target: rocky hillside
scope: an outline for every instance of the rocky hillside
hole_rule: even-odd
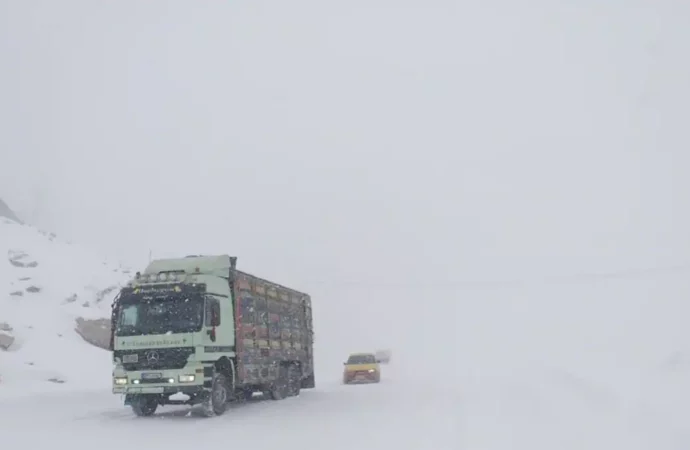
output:
[[[111,302],[118,289],[130,278],[130,270],[116,263],[108,261],[84,248],[61,241],[58,237],[19,222],[16,216],[4,203],[0,203],[0,318],[0,389],[14,385],[51,381],[57,384],[86,382],[94,376],[109,383],[107,375],[110,371],[110,353],[96,347],[106,347],[109,340],[109,318]]]

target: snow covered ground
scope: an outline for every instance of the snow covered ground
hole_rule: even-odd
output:
[[[431,389],[416,389],[402,396],[405,386],[391,375],[380,385],[341,386],[333,381],[325,382],[319,389],[305,392],[299,397],[277,402],[268,400],[253,402],[230,410],[223,416],[208,420],[189,413],[190,409],[167,407],[151,419],[138,420],[118,404],[118,399],[106,393],[85,393],[72,396],[56,395],[44,397],[39,405],[17,400],[4,402],[0,410],[0,422],[3,426],[3,443],[41,446],[61,442],[73,449],[91,448],[95,443],[102,449],[112,449],[135,445],[139,448],[187,448],[199,444],[201,437],[206,442],[222,442],[229,439],[234,448],[251,446],[258,449],[279,448],[350,448],[356,443],[368,448],[457,449],[461,433],[461,402],[453,394]]]
[[[199,443],[200,435],[212,442],[231,437],[233,446],[351,449],[354,444],[373,449],[612,449],[690,449],[690,381],[690,356],[686,323],[690,285],[686,271],[671,271],[632,276],[490,289],[466,289],[438,296],[433,308],[388,308],[389,316],[376,332],[395,351],[380,385],[344,386],[339,384],[342,354],[365,342],[348,342],[352,321],[361,320],[364,329],[374,329],[380,315],[356,313],[365,309],[351,293],[344,294],[351,302],[350,312],[342,311],[340,299],[315,294],[318,353],[317,388],[282,402],[258,401],[233,407],[225,416],[203,420],[185,407],[163,407],[153,419],[137,419],[110,390],[110,353],[89,345],[73,331],[76,317],[106,317],[113,292],[106,290],[128,279],[128,270],[30,227],[3,220],[0,224],[0,251],[7,256],[0,274],[4,297],[0,298],[0,322],[8,324],[15,343],[0,353],[0,420],[3,444],[25,447],[63,443],[73,449],[120,448],[125,445],[183,448]],[[398,293],[397,300],[414,306],[415,295]],[[388,300],[381,294],[366,298],[369,303]]]
[[[88,344],[74,331],[77,318],[93,319],[109,317],[111,301],[118,287],[130,277],[128,270],[80,247],[60,240],[55,236],[26,225],[21,225],[0,217],[0,338],[7,350],[0,350],[0,395],[18,394],[29,389],[66,391],[92,384],[98,379],[103,387],[109,386],[109,381],[102,375],[110,370],[110,357],[107,352]]]
[[[317,389],[303,392],[300,397],[278,402],[261,400],[231,408],[224,416],[206,420],[185,407],[165,407],[153,418],[138,419],[119,404],[119,399],[104,391],[36,396],[28,399],[9,399],[0,403],[0,422],[3,426],[3,443],[27,446],[46,446],[59,441],[74,449],[102,448],[115,449],[125,445],[150,446],[154,448],[188,448],[199,442],[200,436],[209,442],[220,442],[231,437],[234,446],[260,448],[316,448],[349,449],[356,443],[370,449],[448,450],[467,449],[612,449],[684,449],[690,444],[690,435],[668,423],[665,417],[642,411],[628,410],[614,401],[606,390],[577,380],[562,380],[533,373],[516,372],[467,380],[460,377],[448,386],[418,377],[407,377],[392,365],[380,385],[341,386],[334,380],[323,381]]]

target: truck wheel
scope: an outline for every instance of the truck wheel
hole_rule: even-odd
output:
[[[293,364],[289,366],[288,371],[288,396],[299,396],[301,387],[301,369],[297,366]]]
[[[288,394],[288,387],[289,383],[288,374],[288,369],[284,366],[280,366],[278,376],[276,380],[273,383],[270,389],[270,395],[273,400],[281,400],[285,398]]]
[[[136,416],[143,417],[150,416],[154,414],[158,406],[158,402],[156,398],[152,396],[147,396],[143,395],[138,397],[133,401],[131,405],[132,409]]]
[[[202,404],[202,412],[205,417],[220,416],[226,411],[229,391],[226,377],[223,374],[217,373],[213,377],[212,389],[207,399]]]

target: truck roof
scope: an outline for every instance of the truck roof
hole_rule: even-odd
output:
[[[211,256],[190,256],[183,258],[175,258],[159,259],[151,261],[144,271],[145,274],[175,271],[183,271],[190,274],[199,273],[227,277],[231,266],[230,256],[226,255],[215,255]]]
[[[230,271],[233,266],[232,257],[226,254],[224,255],[192,255],[182,258],[171,258],[152,260],[142,273],[147,274],[157,274],[163,272],[179,272],[183,271],[189,274],[204,274],[221,277],[228,278]],[[242,271],[236,270],[238,275],[254,279],[275,287],[302,295],[309,295],[305,293],[253,275]]]

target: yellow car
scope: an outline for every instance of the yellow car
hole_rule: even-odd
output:
[[[344,364],[343,383],[345,384],[358,383],[379,383],[381,374],[380,369],[380,365],[377,361],[376,357],[374,353],[356,353],[350,355],[348,359]]]

